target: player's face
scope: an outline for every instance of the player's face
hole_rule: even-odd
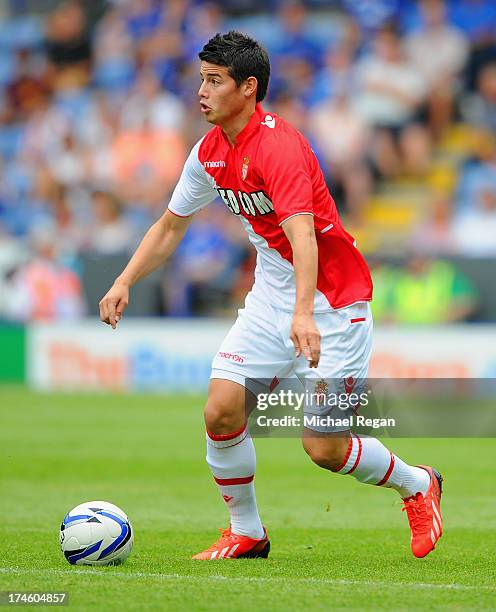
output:
[[[224,125],[241,112],[247,103],[243,85],[237,87],[235,80],[230,76],[227,67],[217,65],[202,61],[200,69],[200,73],[202,81],[198,94],[200,98],[200,108],[206,119],[210,123],[217,125]]]

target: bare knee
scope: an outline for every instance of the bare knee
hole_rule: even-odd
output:
[[[242,428],[245,423],[244,399],[245,395],[244,389],[239,385],[230,381],[216,379],[212,381],[209,389],[209,393],[204,411],[205,424],[208,431],[214,434],[219,435],[229,434]]]
[[[304,449],[314,463],[323,468],[333,471],[337,471],[341,466],[345,458],[347,452],[349,441],[349,436],[329,437],[317,437],[305,436],[302,440]]]
[[[207,401],[204,412],[204,415],[206,427],[209,432],[219,435],[231,433],[242,427],[239,421],[233,413],[229,406],[221,403]]]

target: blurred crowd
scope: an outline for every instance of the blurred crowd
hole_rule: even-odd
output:
[[[408,257],[406,266],[375,266],[376,316],[379,320],[422,324],[467,319],[476,311],[478,289],[449,262],[450,257],[496,258],[496,3],[490,0],[390,0],[251,3],[189,0],[116,0],[93,4],[69,0],[42,14],[4,9],[0,25],[0,318],[19,320],[49,320],[80,317],[88,312],[82,280],[85,257],[130,255],[148,226],[163,212],[190,148],[209,128],[198,111],[198,51],[213,34],[235,27],[256,37],[270,51],[272,74],[266,108],[283,116],[306,134],[319,158],[331,192],[349,228],[364,237],[365,251],[376,256],[385,245],[368,239],[378,194],[414,193],[414,216],[398,241],[390,228],[394,254]],[[163,315],[220,314],[231,311],[243,298],[252,281],[254,258],[239,223],[218,201],[198,214],[179,251],[161,275]],[[423,321],[418,313],[421,302],[433,305]],[[433,306],[438,299],[446,300],[442,309]]]

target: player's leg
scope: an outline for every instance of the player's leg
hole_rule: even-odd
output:
[[[354,476],[361,483],[395,489],[403,499],[419,493],[426,494],[431,480],[425,469],[407,464],[389,450],[376,438],[346,433],[334,434],[325,434],[313,431],[307,428],[304,432],[302,440],[304,448],[314,463],[335,473]]]
[[[387,448],[376,438],[352,434],[348,436],[339,435],[335,437],[306,430],[303,437],[303,445],[307,453],[316,464],[339,474],[352,476],[361,483],[395,489],[403,499],[411,530],[411,546],[413,554],[417,557],[423,557],[431,551],[442,534],[442,516],[440,506],[442,487],[442,476],[430,466],[413,466],[406,463]]]
[[[259,515],[255,496],[254,479],[256,464],[256,456],[253,441],[246,430],[246,389],[239,383],[224,379],[212,379],[210,385],[209,393],[205,409],[207,452],[206,459],[220,493],[230,512],[231,530],[235,533],[252,538],[262,538],[265,533]]]
[[[266,310],[271,308],[252,295],[247,300],[246,308],[241,310],[238,318],[213,361],[212,378],[205,410],[207,450],[207,461],[222,498],[230,514],[230,528],[224,531],[220,539],[205,551],[193,557],[199,559],[254,557],[267,557],[270,546],[266,532],[260,520],[255,493],[254,479],[256,466],[256,456],[253,441],[248,433],[246,420],[249,407],[247,403],[253,397],[249,390],[255,381],[273,377],[290,367],[284,345],[280,340],[274,326],[275,316]],[[263,389],[253,389],[256,393]]]
[[[243,385],[228,379],[217,378],[211,380],[205,411],[207,450],[206,459],[221,495],[230,513],[230,526],[213,545],[192,558],[200,560],[211,560],[225,558],[256,557],[267,557],[270,549],[268,538],[259,516],[255,495],[254,480],[256,457],[253,442],[246,429],[246,390]]]
[[[441,493],[441,476],[430,467],[411,466],[390,451],[376,438],[349,434],[344,427],[318,428],[314,431],[307,427],[303,436],[303,445],[307,453],[316,464],[339,474],[352,476],[362,483],[396,489],[404,500],[412,533],[412,551],[417,556],[424,556],[433,549],[442,532],[442,522],[439,504]],[[305,372],[305,363],[300,362],[297,374],[307,380],[315,376],[339,385],[338,392],[348,391],[352,383],[366,380],[372,344],[372,323],[369,305],[359,304],[340,311],[316,317],[322,337],[322,358],[316,373],[309,369]],[[316,406],[310,406],[310,413],[316,411]]]

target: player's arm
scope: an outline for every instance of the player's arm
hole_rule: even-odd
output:
[[[212,179],[207,175],[203,166],[199,160],[199,149],[202,139],[193,148],[185,163],[183,171],[169,202],[168,209],[158,221],[151,226],[126,267],[107,294],[103,298],[99,304],[101,320],[115,328],[129,302],[129,288],[139,280],[149,274],[168,259],[174,251],[183,237],[194,214],[214,199],[217,194]]]
[[[126,267],[116,280],[111,288],[99,303],[100,319],[115,328],[128,304],[130,287],[153,271],[165,262],[175,250],[185,234],[192,217],[180,217],[167,210],[159,220],[150,227]]]
[[[313,193],[310,161],[313,154],[308,144],[291,131],[284,130],[276,133],[274,129],[263,152],[262,165],[267,192],[273,203],[277,218],[292,247],[296,290],[296,300],[291,332],[291,338],[295,346],[297,356],[304,355],[309,362],[310,367],[317,367],[320,359],[320,335],[313,316],[318,266],[318,252],[314,228],[313,207]]]
[[[296,299],[291,331],[291,339],[295,346],[297,358],[302,352],[308,360],[310,367],[317,367],[320,359],[320,334],[313,317],[314,301],[317,281],[318,261],[318,252],[314,226],[313,215],[307,214],[299,214],[289,218],[282,223],[282,227],[291,245],[293,253],[293,265],[295,273]]]

